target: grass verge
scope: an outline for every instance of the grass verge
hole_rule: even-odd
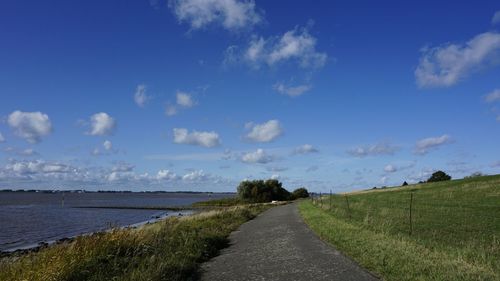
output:
[[[299,209],[306,223],[323,239],[358,262],[363,266],[387,280],[500,280],[500,176],[489,176],[480,178],[445,182],[349,194],[342,196],[324,197],[322,204],[306,201],[300,202]],[[410,235],[409,210],[410,197],[413,192],[412,213],[412,232]]]
[[[19,257],[11,257],[0,260],[0,280],[44,280],[57,281],[70,280],[74,281],[83,280],[192,280],[197,278],[199,264],[218,254],[218,251],[228,245],[228,235],[243,223],[253,218],[261,212],[271,206],[261,204],[257,205],[241,206],[206,212],[193,216],[178,218],[169,218],[159,222],[136,229],[117,229],[110,232],[78,237],[74,242],[57,245],[29,254]]]

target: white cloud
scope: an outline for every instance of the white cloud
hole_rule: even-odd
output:
[[[500,49],[500,34],[493,32],[486,32],[476,36],[464,44],[446,44],[441,46],[429,48],[424,48],[419,63],[414,73],[418,86],[423,87],[427,87],[452,86],[471,73],[494,63],[498,63],[498,57]]]
[[[327,54],[316,51],[316,38],[310,35],[307,28],[296,28],[289,31],[278,37],[272,37],[265,39],[261,37],[256,37],[251,40],[243,55],[243,60],[249,63],[255,67],[258,67],[263,64],[270,66],[287,61],[296,61],[302,68],[321,68],[326,62],[328,57]],[[235,52],[231,52],[233,56]]]
[[[42,137],[50,134],[52,130],[52,125],[48,115],[40,112],[29,112],[13,111],[8,117],[7,123],[14,131],[16,135],[26,140],[31,143],[37,143],[41,141]]]
[[[272,174],[274,175],[271,175],[270,179],[277,180],[278,180],[282,177],[281,176],[277,174]]]
[[[500,11],[497,11],[492,18],[491,24],[492,23],[494,25],[499,24],[500,22]]]
[[[393,155],[400,148],[389,143],[384,142],[368,146],[361,146],[353,148],[348,150],[347,153],[353,156],[360,157],[370,156],[383,155]]]
[[[263,164],[268,163],[273,161],[274,159],[275,158],[270,155],[269,155],[262,149],[258,149],[254,152],[244,153],[241,159],[241,160],[246,163],[258,163]]]
[[[396,172],[397,170],[398,169],[394,166],[390,164],[388,166],[387,164],[384,168],[384,171],[390,173]]]
[[[156,176],[156,179],[159,180],[174,180],[178,179],[178,176],[174,173],[169,170],[159,170]]]
[[[208,179],[209,177],[209,176],[205,174],[203,170],[197,170],[193,171],[184,175],[183,174],[182,180],[185,181],[204,181]]]
[[[90,122],[91,127],[89,132],[87,133],[90,135],[99,136],[106,135],[110,135],[113,133],[116,126],[116,122],[115,119],[108,115],[107,113],[101,112],[102,113],[97,113],[91,116],[90,118],[91,124]]]
[[[144,107],[151,97],[146,94],[147,89],[146,85],[142,84],[141,84],[137,86],[134,96],[134,100],[136,104],[140,107]]]
[[[135,167],[134,165],[127,163],[123,162],[119,162],[114,166],[112,168],[112,172],[131,172]]]
[[[34,156],[39,154],[33,149],[32,148],[22,149],[21,150],[13,147],[7,147],[3,150],[7,153],[15,154],[21,156]]]
[[[193,30],[200,29],[212,24],[220,24],[224,29],[232,31],[244,29],[251,27],[261,21],[261,17],[256,10],[255,3],[253,0],[171,0],[168,5],[173,9],[175,14],[180,22],[187,22]]]
[[[415,153],[418,154],[423,155],[429,152],[430,150],[438,148],[440,146],[451,143],[451,137],[448,135],[441,135],[443,136],[435,137],[431,137],[427,138],[417,141],[416,145],[415,146]]]
[[[187,107],[188,108],[194,106],[195,104],[194,100],[193,100],[191,95],[189,93],[178,91],[176,94],[176,100],[177,104],[183,107]]]
[[[196,145],[206,147],[214,147],[220,145],[220,139],[218,134],[214,131],[208,132],[202,132],[194,131],[189,133],[187,129],[183,128],[173,128],[174,139],[174,143],[183,144]]]
[[[411,168],[415,166],[415,162],[412,162],[408,163],[407,161],[407,163],[395,165],[393,164],[389,164],[384,167],[384,172],[389,173],[393,173],[399,171],[405,170]]]
[[[165,113],[168,116],[173,116],[177,114],[178,112],[177,108],[173,105],[169,105],[171,104],[167,105],[166,104]]]
[[[309,85],[288,86],[287,86],[283,83],[276,83],[273,87],[275,91],[276,91],[281,94],[290,96],[291,97],[296,97],[301,95],[305,93],[311,89],[311,86]]]
[[[106,140],[105,142],[104,140],[103,146],[105,150],[110,151],[112,148],[112,142],[108,140]]]
[[[70,166],[63,164],[55,162],[47,162],[39,160],[34,161],[14,161],[6,165],[4,169],[15,174],[19,176],[27,176],[37,174],[41,174],[68,173],[74,170]]]
[[[266,170],[272,172],[282,172],[288,170],[288,168],[286,167],[280,167],[276,166],[278,167],[267,167]]]
[[[485,96],[485,101],[489,103],[496,102],[496,101],[500,101],[500,89],[496,89],[494,90]]]
[[[268,142],[272,141],[283,134],[283,130],[278,120],[270,120],[266,122],[261,124],[247,123],[246,127],[250,130],[246,136],[247,139],[256,142]]]
[[[0,143],[6,142],[5,141],[5,140],[4,136],[0,133]]]
[[[389,178],[387,176],[383,176],[382,178],[381,176],[380,183],[383,185],[387,184],[387,182]]]
[[[294,149],[293,154],[304,154],[320,152],[316,148],[309,144],[304,144]]]

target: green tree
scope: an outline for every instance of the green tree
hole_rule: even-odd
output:
[[[243,200],[254,202],[269,202],[273,200],[277,200],[282,201],[290,199],[291,195],[287,190],[282,187],[282,183],[274,179],[270,179],[265,181],[262,180],[244,181],[240,183],[237,189],[239,197]]]
[[[428,182],[433,182],[446,181],[451,179],[451,176],[442,171],[435,171],[427,181]]]
[[[305,198],[309,197],[309,195],[308,190],[304,187],[303,187],[295,189],[292,193],[292,198],[294,199]]]

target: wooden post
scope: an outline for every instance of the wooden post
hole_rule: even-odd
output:
[[[410,201],[409,218],[410,229],[409,234],[411,237],[412,233],[412,208],[413,196],[413,192],[411,192],[410,195]]]
[[[330,198],[329,203],[329,208],[331,211],[332,207],[332,191],[330,188],[330,195],[329,200]]]
[[[319,204],[322,209],[323,204],[322,199],[322,194],[320,191],[319,197],[319,201],[320,199]]]
[[[351,219],[351,214],[349,204],[348,197],[346,194],[345,196],[347,207],[347,208],[349,219]]]

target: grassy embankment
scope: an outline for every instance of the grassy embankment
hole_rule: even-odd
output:
[[[444,182],[415,185],[398,188],[389,188],[332,196],[330,209],[330,197],[326,196],[319,202],[303,201],[300,205],[300,211],[306,222],[319,236],[358,262],[363,266],[387,280],[500,280],[500,175]],[[410,197],[413,193],[412,212],[412,229],[410,235]]]
[[[117,229],[109,232],[80,237],[71,243],[56,245],[19,257],[11,257],[0,260],[0,280],[38,280],[49,281],[70,280],[74,281],[85,280],[192,280],[197,276],[199,264],[216,255],[220,249],[226,247],[228,242],[227,236],[241,224],[251,219],[271,205],[253,204],[203,212],[193,216],[178,218],[169,218],[156,223],[136,229]]]

